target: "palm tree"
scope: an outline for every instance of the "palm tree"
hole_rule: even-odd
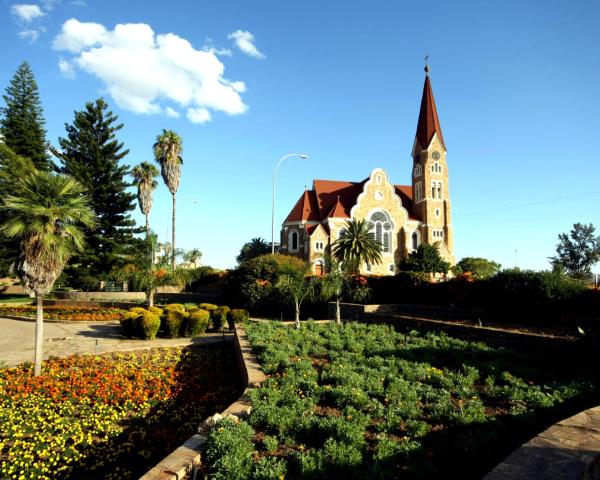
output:
[[[96,217],[90,205],[89,199],[84,193],[84,187],[73,178],[63,175],[55,175],[48,172],[36,171],[22,180],[22,188],[19,195],[9,195],[3,200],[2,208],[5,212],[7,220],[0,226],[0,234],[18,240],[20,244],[20,255],[12,267],[23,283],[27,291],[36,295],[36,330],[34,375],[38,377],[41,373],[43,329],[43,295],[49,293],[55,281],[74,252],[83,250],[84,236],[83,228],[92,229],[96,226]]]
[[[239,255],[236,258],[237,262],[241,264],[242,263],[253,258],[270,253],[271,249],[271,245],[262,238],[258,237],[252,239],[248,242],[243,245]]]
[[[344,228],[346,233],[334,242],[332,252],[336,259],[341,262],[349,272],[359,274],[360,266],[364,263],[375,264],[381,263],[382,258],[381,253],[382,247],[381,243],[376,240],[366,220],[358,220],[353,219],[346,221]]]
[[[159,184],[155,179],[159,174],[158,170],[155,166],[148,162],[145,161],[133,168],[131,174],[134,178],[134,182],[137,187],[137,198],[140,209],[145,216],[146,224],[146,236],[148,237],[150,231],[149,222],[149,213],[152,207],[152,194]]]
[[[161,174],[164,181],[172,196],[172,254],[171,265],[173,270],[175,270],[176,264],[176,194],[179,185],[180,177],[180,167],[183,162],[181,157],[182,149],[182,139],[178,134],[171,130],[163,130],[162,134],[158,135],[153,148],[155,159],[161,166]]]

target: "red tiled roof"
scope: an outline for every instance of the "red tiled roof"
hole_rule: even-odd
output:
[[[285,222],[294,221],[320,221],[320,217],[318,214],[318,209],[313,190],[305,190],[295,205],[286,219]]]
[[[313,190],[305,191],[287,217],[286,221],[320,221],[329,218],[350,218],[350,210],[355,205],[367,179],[360,182],[352,182],[321,180],[313,180]],[[400,197],[402,205],[408,212],[410,219],[420,219],[414,210],[412,195],[412,185],[394,185],[395,193]],[[316,227],[315,225],[307,226],[307,233],[311,236]],[[327,223],[322,226],[327,230]]]
[[[445,147],[433,94],[430,80],[428,74],[425,79],[425,80],[416,133],[416,137],[419,144],[422,149],[427,149],[435,133],[437,133],[441,143]]]

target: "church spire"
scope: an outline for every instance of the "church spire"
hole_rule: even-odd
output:
[[[445,149],[445,146],[439,121],[430,80],[429,75],[430,68],[428,62],[428,57],[427,55],[425,69],[426,75],[420,109],[416,134],[417,141],[422,150],[427,149],[435,133],[437,133],[439,140]]]

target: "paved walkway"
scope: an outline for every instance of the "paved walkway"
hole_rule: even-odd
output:
[[[122,336],[119,322],[89,322],[55,323],[44,322],[43,359],[53,356],[66,356],[76,353],[99,353],[115,351],[124,351],[149,348],[203,344],[218,342],[222,340],[222,334],[207,333],[197,338],[182,338],[168,339],[158,338],[151,341],[135,339],[128,339]],[[0,362],[9,366],[13,366],[26,361],[34,361],[35,322],[9,319],[0,316]]]

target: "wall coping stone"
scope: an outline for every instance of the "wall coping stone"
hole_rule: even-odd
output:
[[[243,381],[244,389],[242,395],[222,412],[206,419],[199,427],[198,433],[192,436],[185,442],[140,478],[139,480],[180,480],[190,478],[197,478],[198,471],[201,466],[201,458],[211,426],[222,417],[231,418],[235,421],[247,418],[251,410],[251,403],[249,397],[249,392],[258,387],[267,378],[260,368],[260,365],[253,352],[245,331],[241,326],[235,325],[234,334],[234,344]]]

